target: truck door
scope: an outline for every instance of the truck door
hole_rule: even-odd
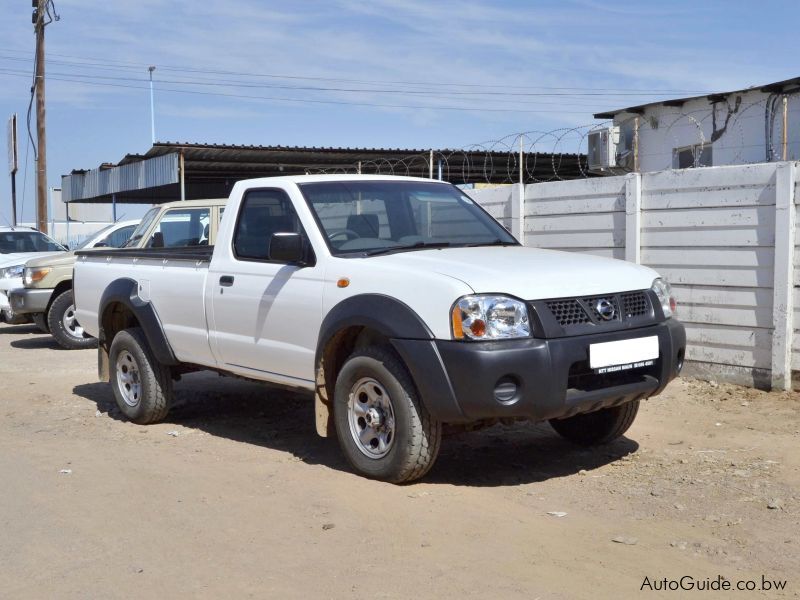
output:
[[[268,257],[269,242],[273,233],[295,232],[306,235],[290,199],[284,190],[276,189],[249,190],[242,199],[231,239],[218,240],[208,277],[207,289],[211,302],[209,330],[219,361],[230,371],[285,383],[294,383],[303,387],[313,387],[314,373],[314,358],[321,319],[323,279],[321,269],[313,265],[301,266],[272,261]]]

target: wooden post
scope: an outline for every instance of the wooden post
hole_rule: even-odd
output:
[[[791,359],[794,328],[794,284],[795,208],[794,194],[796,179],[796,166],[794,162],[784,162],[777,165],[776,172],[776,196],[773,301],[773,326],[771,368],[771,389],[790,391],[792,387]]]
[[[637,173],[630,173],[625,176],[625,211],[626,215],[625,228],[625,260],[639,264],[641,261],[641,174]]]
[[[35,84],[37,127],[37,225],[38,230],[46,233],[48,220],[47,209],[47,181],[45,107],[45,55],[44,48],[45,40],[44,36],[46,7],[46,0],[38,0],[37,14],[38,18],[35,26],[36,36],[36,61]]]

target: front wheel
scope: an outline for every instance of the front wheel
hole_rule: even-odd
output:
[[[66,349],[79,349],[96,347],[97,340],[85,333],[84,329],[78,322],[75,315],[75,308],[72,289],[63,292],[57,297],[52,302],[47,315],[47,321],[51,334],[60,346]]]
[[[128,419],[138,424],[149,424],[163,420],[169,412],[172,394],[172,380],[169,368],[161,364],[152,356],[143,331],[137,327],[118,332],[113,338],[109,353],[109,364],[111,368],[111,383],[118,407]]]
[[[435,463],[441,440],[441,424],[429,415],[417,393],[410,375],[399,357],[389,348],[374,346],[357,350],[347,359],[336,380],[334,402],[334,417],[339,443],[345,456],[358,472],[368,477],[395,483],[409,482],[424,476]]]
[[[556,419],[550,420],[550,424],[557,433],[568,440],[579,445],[588,446],[608,443],[622,436],[632,424],[638,412],[639,406],[639,399],[617,406],[603,409],[589,413],[577,415],[563,419]]]

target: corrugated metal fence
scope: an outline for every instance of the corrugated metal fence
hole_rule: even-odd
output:
[[[687,328],[689,372],[732,382],[788,389],[792,370],[800,370],[800,320],[800,270],[793,265],[800,264],[795,224],[797,199],[796,162],[680,170],[528,185],[520,195],[520,186],[470,191],[470,195],[530,246],[584,252],[633,261],[653,267],[672,283],[679,303],[679,317]]]

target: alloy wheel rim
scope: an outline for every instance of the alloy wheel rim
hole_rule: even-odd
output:
[[[73,337],[80,339],[84,337],[84,329],[78,322],[76,318],[75,305],[71,304],[66,310],[62,318],[62,322],[66,331]]]

